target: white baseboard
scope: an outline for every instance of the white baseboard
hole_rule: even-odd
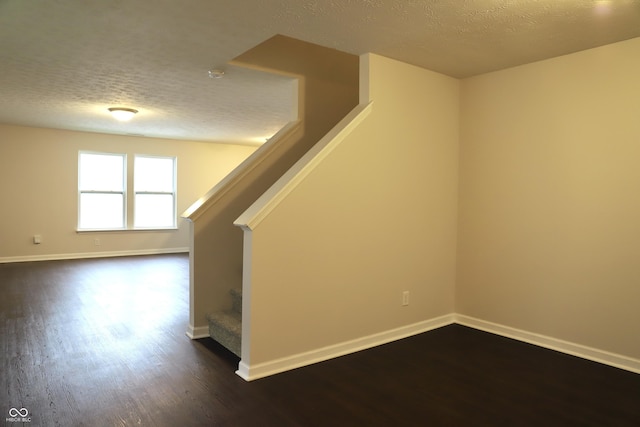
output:
[[[575,356],[607,365],[633,372],[640,373],[640,360],[635,359],[574,343],[551,337],[529,332],[463,315],[455,314],[455,323],[498,335],[514,339]]]
[[[271,361],[253,365],[248,364],[241,360],[235,373],[247,381],[254,380],[290,370],[320,362],[401,339],[454,323],[539,346],[618,368],[640,374],[640,360],[562,340],[482,320],[468,316],[453,313],[447,315],[403,327],[311,351]]]
[[[241,360],[236,374],[248,381],[254,380],[315,363],[374,347],[441,327],[453,323],[455,318],[453,314],[447,315],[409,325],[383,332],[341,343],[271,361],[253,365],[247,364]]]
[[[197,339],[206,338],[210,337],[209,330],[208,326],[193,327],[192,325],[189,325],[186,334],[190,339]]]
[[[73,259],[96,258],[121,257],[128,256],[154,255],[178,253],[189,253],[189,247],[183,247],[181,248],[171,248],[151,249],[116,251],[95,252],[75,253],[51,254],[41,255],[6,257],[0,257],[0,264],[5,263],[27,262],[40,261],[64,260]]]

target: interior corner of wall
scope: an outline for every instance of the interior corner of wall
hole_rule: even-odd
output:
[[[360,56],[359,73],[359,104],[366,104],[371,101],[370,96],[370,60],[371,54],[367,53]]]
[[[292,108],[290,114],[290,121],[297,121],[301,119],[304,112],[304,106],[303,101],[304,90],[302,80],[302,78],[292,79],[291,84],[293,89],[291,102]]]

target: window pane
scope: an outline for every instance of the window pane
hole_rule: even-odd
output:
[[[103,194],[85,193],[80,195],[80,216],[79,227],[82,229],[95,229],[124,228],[124,198],[122,194]]]
[[[124,155],[95,154],[87,153],[80,153],[80,160],[79,183],[80,190],[89,191],[124,191]]]
[[[134,190],[138,192],[174,192],[174,158],[161,158],[136,156],[134,166]]]
[[[137,194],[135,197],[135,205],[134,226],[142,228],[153,227],[175,227],[175,213],[173,199],[173,195],[161,195]]]

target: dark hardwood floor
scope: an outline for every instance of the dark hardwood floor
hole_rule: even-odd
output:
[[[209,339],[190,341],[185,335],[188,318],[188,259],[185,254],[141,257],[6,264],[0,265],[1,366],[0,420],[8,419],[10,408],[27,408],[33,426],[478,426],[640,426],[640,375],[456,325],[448,326],[401,341],[249,383],[234,374],[238,359]],[[5,421],[5,425],[14,426],[22,424]]]

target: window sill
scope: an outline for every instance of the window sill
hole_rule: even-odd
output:
[[[118,228],[102,229],[104,228],[96,229],[76,229],[76,233],[84,233],[105,232],[142,232],[147,231],[151,232],[164,231],[174,231],[178,230],[178,227],[152,227],[148,228]]]

